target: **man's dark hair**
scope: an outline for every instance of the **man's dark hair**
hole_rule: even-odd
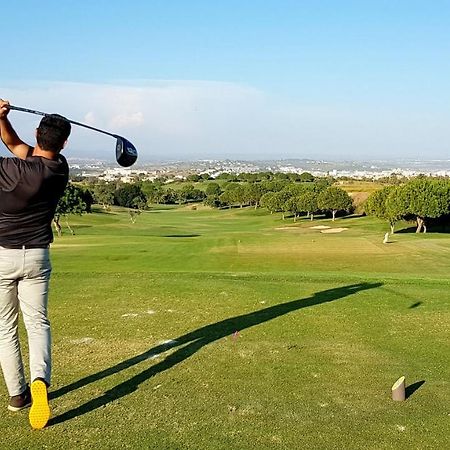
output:
[[[36,140],[41,149],[58,153],[64,146],[65,142],[69,136],[71,131],[71,124],[66,118],[58,114],[51,114],[43,117],[37,129]]]

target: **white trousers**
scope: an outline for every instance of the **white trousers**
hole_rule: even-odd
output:
[[[19,308],[21,310],[28,337],[31,381],[41,377],[50,385],[51,367],[51,336],[50,323],[47,316],[48,290],[51,268],[49,249],[7,249],[0,246],[0,363],[9,395],[13,396],[21,394],[27,387],[20,346],[18,331]]]

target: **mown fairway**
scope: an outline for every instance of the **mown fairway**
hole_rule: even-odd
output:
[[[388,245],[382,243],[387,226],[374,218],[353,218],[294,223],[251,209],[219,211],[182,209],[151,210],[140,215],[134,225],[125,211],[100,212],[70,219],[77,235],[56,238],[53,248],[53,275],[50,307],[54,338],[54,374],[52,392],[53,420],[42,432],[30,431],[26,413],[11,414],[6,410],[7,394],[2,383],[3,407],[0,411],[0,449],[110,449],[115,448],[200,449],[450,449],[450,334],[449,277],[450,235],[397,233]],[[399,376],[405,375],[411,396],[405,402],[395,403],[390,399],[390,387]],[[323,234],[310,228],[316,224],[349,228],[340,234]]]

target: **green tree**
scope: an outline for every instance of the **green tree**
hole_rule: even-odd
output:
[[[166,188],[168,189],[161,189],[159,192],[159,202],[157,203],[166,204],[173,204],[177,202],[177,192],[170,188]]]
[[[391,234],[395,233],[394,232],[394,227],[397,221],[407,216],[407,212],[408,206],[405,197],[402,193],[403,187],[401,186],[392,186],[386,199],[386,218],[390,224],[391,230]]]
[[[221,196],[208,195],[203,201],[204,205],[215,208],[219,208],[221,206],[220,197]]]
[[[306,184],[300,183],[289,183],[283,190],[283,191],[288,193],[291,197],[297,196],[305,192],[308,188]]]
[[[141,190],[146,198],[148,206],[155,203],[157,204],[164,203],[163,199],[165,195],[165,189],[162,184],[156,182],[144,181],[141,185]]]
[[[181,189],[177,191],[177,200],[179,204],[187,203],[192,196],[192,192],[194,191],[194,186],[191,184],[184,184]]]
[[[277,212],[281,212],[282,214],[282,219],[285,220],[285,213],[289,211],[287,202],[292,196],[289,191],[284,190],[279,192],[274,193],[272,199],[274,210]]]
[[[306,182],[313,182],[315,179],[313,175],[308,172],[304,172],[299,175],[299,181]]]
[[[110,206],[114,204],[114,196],[115,188],[114,184],[105,182],[106,181],[101,181],[93,185],[93,192],[94,202],[102,206],[102,208],[106,210],[110,208]]]
[[[303,210],[299,207],[298,200],[299,196],[293,196],[288,199],[285,204],[285,210],[292,213],[293,214],[294,222],[296,222],[298,216]]]
[[[286,173],[280,172],[278,172],[274,174],[274,178],[277,180],[284,181],[289,181],[289,175]]]
[[[437,218],[449,213],[450,195],[450,180],[444,180],[434,179],[423,177],[417,177],[403,185],[401,191],[401,197],[407,208],[407,213],[415,216],[417,225],[416,233],[419,233],[423,230],[425,234],[427,230],[427,220],[433,218]]]
[[[268,181],[273,179],[273,173],[271,172],[263,172],[259,173],[259,180],[262,181]]]
[[[58,236],[61,236],[62,232],[62,228],[60,222],[61,216],[65,217],[67,227],[73,236],[74,232],[69,223],[69,214],[80,215],[87,212],[87,205],[83,199],[84,191],[79,187],[71,183],[69,183],[66,188],[63,195],[58,202],[53,221]]]
[[[372,193],[365,202],[364,209],[366,214],[388,221],[392,235],[394,232],[395,223],[407,212],[401,201],[399,201],[399,195],[398,188],[394,186],[388,186]]]
[[[315,188],[317,192],[321,192],[332,186],[334,181],[332,178],[328,177],[322,177],[318,178],[315,178],[314,182]]]
[[[246,202],[246,194],[245,187],[240,183],[227,183],[225,187],[225,191],[219,196],[220,203],[229,206],[238,205],[242,208]]]
[[[260,199],[266,192],[263,185],[258,182],[254,183],[247,183],[244,187],[245,192],[244,195],[246,202],[251,205],[255,205],[254,206],[256,210],[260,204]]]
[[[186,179],[187,181],[192,182],[196,182],[203,181],[200,175],[196,174],[191,174],[186,177]]]
[[[225,190],[219,197],[219,201],[221,205],[231,207],[234,202],[234,200],[232,190]]]
[[[136,208],[136,203],[141,200],[147,203],[147,199],[142,191],[140,186],[136,184],[124,184],[123,186],[117,189],[114,194],[115,200],[116,205],[128,208]]]
[[[205,191],[206,197],[204,200],[204,204],[211,207],[219,207],[220,205],[220,201],[219,199],[222,192],[222,190],[219,184],[214,182],[211,182],[206,185],[206,187]]]
[[[315,213],[318,209],[317,200],[317,195],[314,191],[309,189],[305,189],[298,194],[289,198],[286,203],[286,209],[294,214],[294,222],[301,213],[306,213],[308,218],[309,216],[312,221]]]
[[[94,198],[92,193],[90,189],[85,187],[82,188],[83,195],[82,193],[82,198],[86,205],[86,211],[87,213],[91,213],[92,212],[91,210],[92,206],[94,203]]]
[[[301,181],[300,174],[296,173],[288,173],[289,181],[294,183],[299,182]]]
[[[225,180],[230,182],[234,182],[238,181],[238,177],[233,173],[228,173],[224,172],[220,174],[220,175],[216,177],[216,179],[221,180]]]
[[[231,191],[234,202],[234,203],[238,203],[241,208],[248,202],[247,197],[247,193],[244,185],[240,184],[237,184],[235,188]]]
[[[352,200],[348,193],[340,188],[332,186],[326,189],[319,194],[317,198],[318,207],[322,210],[331,212],[333,221],[335,220],[335,216],[338,211],[349,211],[352,206]]]
[[[312,190],[307,190],[298,196],[297,195],[296,199],[299,210],[307,213],[307,217],[310,217],[311,222],[314,218],[314,214],[318,211],[318,202],[317,200],[318,194]]]
[[[200,189],[194,188],[195,189],[191,192],[191,196],[189,200],[195,202],[202,202],[206,197],[206,195],[204,191]]]
[[[274,192],[267,192],[261,197],[260,202],[261,207],[265,208],[272,214],[276,211],[274,199]]]
[[[315,179],[314,182],[310,183],[304,183],[304,186],[308,189],[318,194],[326,189],[331,186],[328,180],[324,178],[320,179]]]
[[[288,186],[290,185],[290,183],[286,181],[280,181],[275,180],[271,181],[263,181],[261,184],[263,188],[266,192],[277,192],[282,190]]]
[[[222,191],[219,184],[214,182],[211,182],[207,184],[205,192],[207,196],[219,196],[222,192]]]
[[[157,183],[153,183],[152,181],[146,180],[142,182],[141,181],[140,186],[141,190],[145,196],[148,202],[153,196],[157,189],[157,188],[161,186]]]
[[[257,181],[259,177],[257,173],[240,173],[238,177],[240,181],[253,183]]]

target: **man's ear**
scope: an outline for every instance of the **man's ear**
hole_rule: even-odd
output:
[[[68,140],[66,140],[63,145],[62,149],[64,149],[66,146],[68,142]]]

